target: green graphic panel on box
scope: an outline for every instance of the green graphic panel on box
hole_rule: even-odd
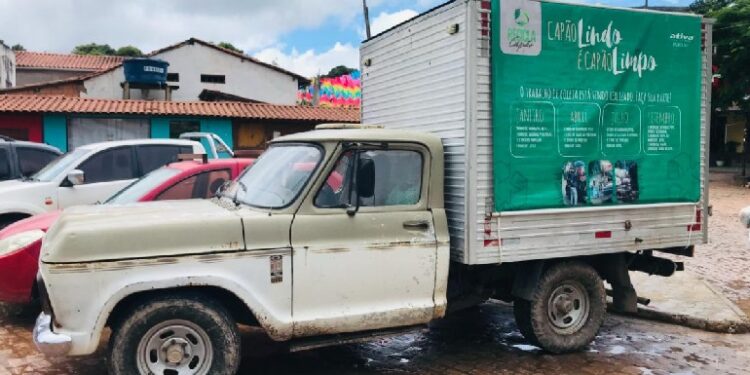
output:
[[[498,211],[619,204],[635,204],[669,202],[698,202],[700,195],[701,21],[697,16],[645,12],[526,0],[492,0],[492,80],[495,207]]]

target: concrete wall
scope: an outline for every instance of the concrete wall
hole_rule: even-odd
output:
[[[55,70],[41,69],[18,68],[16,71],[16,86],[22,86],[39,83],[46,82],[56,81],[84,75],[91,73],[87,71]]]
[[[16,86],[16,63],[15,54],[11,48],[0,42],[0,89],[12,87]]]
[[[164,52],[155,56],[170,63],[168,73],[179,73],[179,82],[169,82],[170,85],[176,85],[180,88],[173,92],[172,99],[176,101],[197,101],[201,91],[205,89],[215,90],[267,103],[292,105],[296,104],[296,93],[299,85],[296,79],[286,74],[197,43]],[[122,90],[120,83],[124,81],[124,73],[121,67],[85,82],[86,92],[81,97],[117,99],[122,99]],[[150,91],[148,97],[142,97],[141,90],[131,90],[131,99],[149,99],[164,100],[163,91]],[[226,75],[226,84],[201,82],[201,74]]]

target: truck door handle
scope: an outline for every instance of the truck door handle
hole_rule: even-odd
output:
[[[403,227],[406,229],[413,230],[425,230],[429,229],[430,224],[429,221],[425,220],[416,220],[414,221],[407,221],[403,223]]]

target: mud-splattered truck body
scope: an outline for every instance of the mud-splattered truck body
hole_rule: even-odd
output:
[[[425,328],[431,321],[493,298],[512,302],[519,329],[530,342],[554,354],[582,349],[595,337],[606,311],[605,279],[610,285],[615,310],[635,311],[637,299],[627,272],[632,269],[668,277],[681,266],[653,253],[660,252],[691,256],[695,245],[706,242],[707,216],[706,158],[710,54],[710,25],[693,16],[614,10],[610,19],[597,13],[601,8],[538,2],[458,0],[443,5],[362,43],[363,126],[329,124],[315,131],[277,138],[255,164],[213,200],[79,208],[66,211],[43,240],[38,288],[44,309],[35,326],[34,342],[46,354],[85,355],[97,350],[105,327],[111,327],[108,367],[112,374],[233,374],[239,366],[240,340],[236,323],[260,326],[273,340],[289,342],[292,351],[353,342]],[[660,53],[643,57],[650,47],[631,51],[632,29],[619,30],[621,17],[659,23],[652,15],[664,15],[675,31],[665,36],[672,48],[688,48],[700,55],[680,73],[697,84],[686,94],[651,85],[640,87],[633,74],[647,76],[657,69],[675,67],[677,63]],[[610,85],[611,76],[625,77],[620,89],[586,88],[586,79],[576,81],[580,87],[556,87],[565,77],[519,80],[508,69],[529,65],[541,75],[549,73],[535,65],[555,43],[562,43],[556,65],[576,64],[581,54],[582,70]],[[628,71],[608,57],[622,55]],[[583,52],[565,58],[571,43]],[[591,36],[577,41],[579,27]],[[697,103],[698,109],[681,107],[684,102]],[[544,15],[564,15],[556,21]]]

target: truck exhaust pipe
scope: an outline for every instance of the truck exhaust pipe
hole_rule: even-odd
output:
[[[667,277],[673,275],[676,271],[680,271],[684,270],[684,263],[680,262],[675,262],[664,258],[656,257],[648,253],[644,254],[636,254],[631,257],[628,269],[634,271],[638,271],[646,273],[650,275],[657,275]]]

